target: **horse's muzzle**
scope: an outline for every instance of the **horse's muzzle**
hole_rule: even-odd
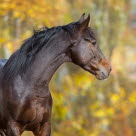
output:
[[[109,75],[111,71],[111,66],[108,62],[107,60],[102,60],[97,64],[94,63],[89,65],[84,66],[84,69],[91,73],[91,74],[95,75],[97,79],[102,80],[106,79]]]
[[[106,79],[109,75],[111,71],[111,67],[110,63],[106,60],[102,60],[99,64],[98,66],[99,70],[97,71],[96,72],[96,78],[100,80],[102,80]]]

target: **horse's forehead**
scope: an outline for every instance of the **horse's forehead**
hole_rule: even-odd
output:
[[[85,37],[93,39],[96,39],[95,33],[93,32],[92,28],[88,27],[88,28],[85,34]]]
[[[88,33],[91,35],[95,37],[95,34],[92,28],[90,27],[88,27]]]

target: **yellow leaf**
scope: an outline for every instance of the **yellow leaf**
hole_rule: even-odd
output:
[[[120,99],[118,94],[112,94],[111,97],[111,102],[114,103],[118,102],[119,100]]]

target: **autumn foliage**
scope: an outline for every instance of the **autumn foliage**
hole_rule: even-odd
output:
[[[111,75],[107,80],[101,81],[96,80],[93,76],[78,67],[71,64],[66,64],[61,67],[54,76],[51,82],[50,87],[54,102],[53,107],[52,124],[52,135],[55,136],[117,136],[136,136],[136,42],[135,38],[136,34],[136,27],[133,26],[133,21],[135,17],[131,12],[135,7],[133,3],[134,0],[79,0],[4,0],[0,0],[0,58],[7,58],[21,45],[22,41],[31,35],[34,29],[37,29],[46,26],[51,27],[57,25],[63,25],[69,23],[78,19],[83,12],[91,14],[91,22],[90,26],[94,28],[99,44],[105,55],[111,61],[112,67],[112,71]],[[22,136],[28,136],[33,135],[29,132],[25,132]]]

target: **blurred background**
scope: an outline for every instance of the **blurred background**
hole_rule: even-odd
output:
[[[53,98],[52,129],[52,136],[125,136],[136,136],[136,0],[63,0],[12,0],[0,0],[0,58],[9,58],[12,53],[21,45],[23,40],[31,36],[34,28],[37,29],[46,26],[50,27],[59,25],[63,25],[78,20],[83,13],[91,13],[91,21],[90,25],[94,30],[97,36],[98,43],[106,57],[109,59],[112,65],[112,72],[109,78],[103,81],[99,81],[90,74],[75,65],[69,64],[65,64],[59,68],[50,83],[50,88]],[[22,136],[32,136],[32,132],[25,132]]]

